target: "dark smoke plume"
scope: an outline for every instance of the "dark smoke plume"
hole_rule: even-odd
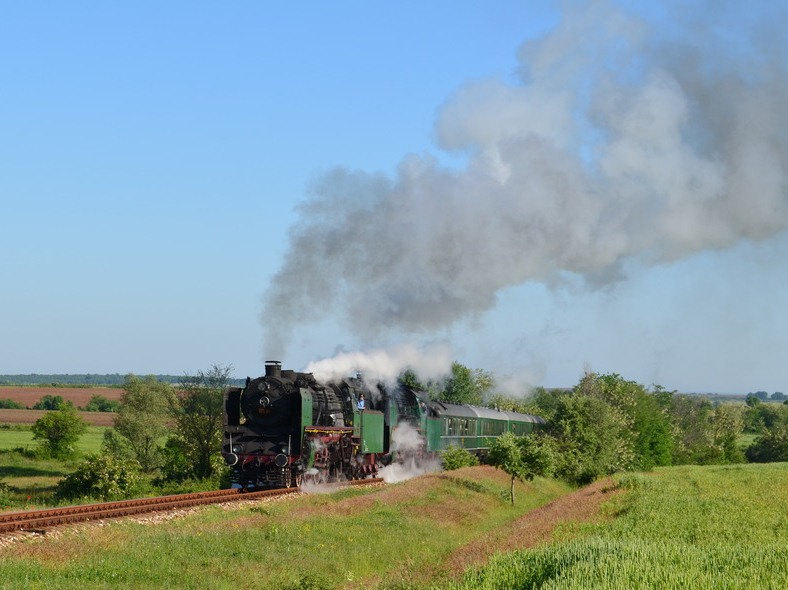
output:
[[[763,240],[788,227],[788,89],[785,11],[776,3],[766,11],[767,3],[682,3],[675,13],[639,18],[605,2],[568,3],[559,28],[543,38],[525,43],[518,52],[518,80],[512,83],[495,79],[478,81],[462,88],[442,106],[435,128],[440,149],[467,155],[464,170],[451,169],[428,156],[406,156],[395,179],[341,168],[324,175],[300,209],[301,219],[291,231],[290,251],[266,294],[263,316],[267,333],[266,354],[282,354],[290,334],[284,328],[332,310],[342,310],[352,330],[369,339],[388,328],[403,332],[425,332],[492,308],[499,290],[530,281],[558,283],[568,275],[582,276],[592,285],[621,279],[621,264],[630,258],[647,264],[667,263],[706,249],[727,248],[742,240]]]

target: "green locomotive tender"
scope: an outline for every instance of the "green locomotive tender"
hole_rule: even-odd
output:
[[[478,454],[484,454],[495,437],[509,430],[519,435],[528,434],[545,423],[540,417],[479,407],[429,401],[425,392],[399,384],[391,389],[381,384],[369,385],[357,377],[326,383],[319,383],[312,374],[283,370],[278,361],[267,361],[265,376],[247,380],[245,387],[230,387],[224,393],[224,428],[222,453],[226,463],[232,467],[232,486],[244,488],[296,487],[306,481],[323,482],[374,477],[382,466],[401,458],[406,449],[421,456],[434,454],[451,446],[464,448]],[[415,434],[416,446],[403,444],[401,434]]]

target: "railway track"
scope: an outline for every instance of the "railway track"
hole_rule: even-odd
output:
[[[41,532],[57,526],[95,520],[104,520],[148,513],[173,510],[211,504],[245,500],[252,500],[298,493],[298,488],[254,491],[244,491],[233,489],[128,500],[22,512],[0,513],[0,533],[26,532]],[[351,485],[366,485],[382,482],[380,478],[345,482]],[[346,484],[328,484],[337,487]]]

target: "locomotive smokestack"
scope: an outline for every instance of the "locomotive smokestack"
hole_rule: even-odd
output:
[[[277,361],[265,361],[265,375],[268,377],[281,377],[281,362]]]

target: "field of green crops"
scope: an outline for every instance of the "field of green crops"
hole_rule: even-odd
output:
[[[619,477],[619,485],[629,491],[607,506],[613,518],[601,524],[587,525],[567,535],[565,540],[534,550],[500,555],[484,568],[467,574],[462,582],[441,586],[441,590],[514,589],[539,588],[560,590],[657,588],[662,589],[749,589],[756,590],[788,588],[788,464],[664,468],[652,474],[628,474]]]

